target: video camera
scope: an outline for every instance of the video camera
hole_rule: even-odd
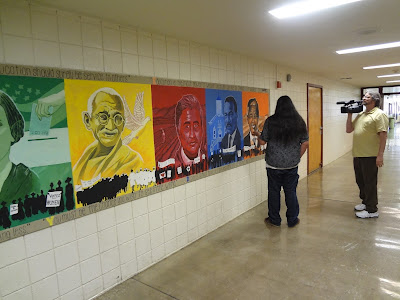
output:
[[[358,113],[363,111],[363,106],[362,101],[359,101],[351,100],[347,102],[342,101],[335,103],[338,104],[343,104],[343,106],[341,108],[341,113]]]

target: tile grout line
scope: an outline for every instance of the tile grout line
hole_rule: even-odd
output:
[[[174,299],[175,299],[179,300],[180,299],[173,296],[158,289],[154,287],[139,280],[133,277],[131,279],[136,281],[149,287],[157,291]]]

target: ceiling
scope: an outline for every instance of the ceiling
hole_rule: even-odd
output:
[[[303,16],[284,20],[277,19],[266,12],[272,9],[296,1],[292,0],[111,0],[31,0],[31,2],[99,18],[118,24],[132,26],[148,31],[166,35],[248,55],[282,65],[293,67],[298,70],[312,73],[336,80],[340,80],[359,87],[387,86],[386,79],[378,79],[377,75],[400,73],[400,67],[371,70],[362,70],[363,66],[400,63],[400,48],[373,51],[355,54],[337,55],[335,51],[349,48],[400,41],[400,0],[366,0]]]

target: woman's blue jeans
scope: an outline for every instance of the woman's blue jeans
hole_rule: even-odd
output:
[[[286,215],[288,225],[290,226],[296,222],[299,214],[299,205],[296,192],[299,177],[298,172],[298,167],[290,169],[277,169],[267,168],[268,186],[268,215],[271,222],[277,225],[281,225],[280,208],[280,193],[282,186],[285,194],[285,200],[287,208]]]

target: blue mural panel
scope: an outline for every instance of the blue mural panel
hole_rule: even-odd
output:
[[[243,148],[242,103],[242,93],[239,91],[235,91],[211,89],[206,89],[206,109],[207,131],[207,139],[209,163],[209,168],[212,169],[220,166],[239,161],[243,159]]]

